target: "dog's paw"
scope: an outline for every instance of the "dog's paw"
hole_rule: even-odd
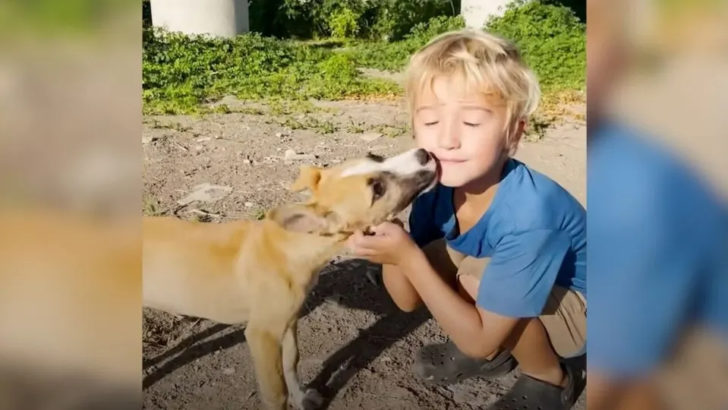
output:
[[[315,410],[321,407],[324,401],[323,397],[317,390],[313,389],[307,389],[300,404],[300,409],[305,410]]]

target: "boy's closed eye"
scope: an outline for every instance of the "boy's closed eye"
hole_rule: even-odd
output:
[[[467,108],[462,117],[462,121],[464,125],[471,127],[477,127],[481,125],[486,121],[487,121],[492,113],[490,110],[482,108]]]
[[[430,126],[437,125],[440,121],[439,117],[438,117],[434,115],[424,115],[420,116],[420,122],[425,126]]]
[[[438,117],[433,115],[424,115],[426,116],[421,116],[420,119],[421,123],[425,126],[430,126],[437,125],[440,121]]]
[[[427,126],[431,126],[439,124],[439,117],[437,112],[435,108],[428,106],[419,107],[416,111],[417,118],[422,125]]]

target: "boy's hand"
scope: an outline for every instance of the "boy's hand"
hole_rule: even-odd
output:
[[[365,235],[360,232],[355,232],[348,241],[348,246],[355,255],[376,263],[382,264],[401,265],[403,261],[407,261],[419,249],[401,225],[393,222],[386,222],[370,229],[374,235]]]

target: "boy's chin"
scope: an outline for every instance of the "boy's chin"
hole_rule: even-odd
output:
[[[439,184],[444,186],[454,188],[459,187],[464,185],[468,182],[468,178],[461,176],[444,174],[440,175]]]

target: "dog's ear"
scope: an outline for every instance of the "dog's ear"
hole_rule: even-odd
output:
[[[286,230],[295,232],[306,233],[320,233],[322,234],[333,233],[337,230],[338,224],[338,219],[334,213],[330,212],[325,212],[312,205],[294,204],[296,205],[285,205],[275,208],[268,213],[268,218],[274,221]]]
[[[318,167],[310,166],[301,166],[298,177],[290,187],[290,190],[295,192],[304,190],[308,188],[311,192],[315,191],[321,178],[321,174],[322,168]]]

